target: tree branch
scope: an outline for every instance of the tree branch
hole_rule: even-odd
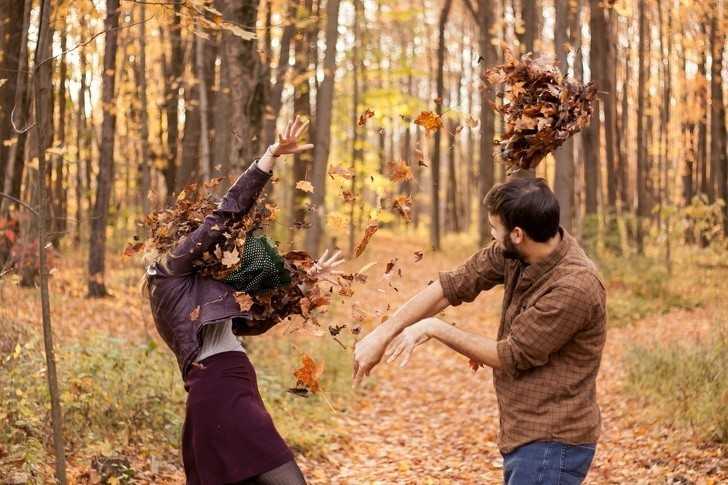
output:
[[[0,196],[11,200],[21,205],[26,208],[33,213],[36,217],[39,215],[36,209],[33,208],[33,207],[26,203],[10,195],[0,192]]]

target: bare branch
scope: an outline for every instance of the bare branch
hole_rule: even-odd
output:
[[[21,205],[26,208],[30,211],[36,216],[38,216],[39,215],[36,209],[24,202],[10,195],[0,192],[0,196],[11,200]]]

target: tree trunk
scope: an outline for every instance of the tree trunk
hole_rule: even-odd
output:
[[[602,103],[598,102],[590,124],[584,131],[584,141],[586,158],[585,175],[586,216],[596,216],[598,208],[599,176],[600,142],[600,119],[599,110]],[[589,63],[591,74],[591,80],[595,82],[599,90],[604,90],[602,69],[603,65],[604,47],[603,41],[605,34],[603,12],[599,5],[599,0],[589,0],[590,8],[590,44]],[[596,234],[586,234],[586,239],[592,238]],[[589,227],[594,226],[594,221],[587,221]]]
[[[66,194],[64,186],[64,157],[55,155],[54,171],[55,175],[53,187],[51,191],[53,198],[51,202],[52,218],[50,222],[50,230],[49,238],[56,249],[60,248],[60,242],[66,226]],[[60,58],[58,93],[57,97],[59,110],[58,126],[55,132],[57,136],[56,145],[63,149],[66,145],[66,94],[67,68],[66,57],[63,53]],[[64,23],[60,44],[61,52],[65,52],[67,48],[67,29]]]
[[[18,135],[13,131],[10,119],[10,115],[15,99],[16,89],[20,75],[19,71],[14,76],[22,61],[21,56],[25,50],[22,47],[25,37],[23,30],[25,24],[18,19],[24,19],[24,6],[26,2],[15,0],[0,0],[0,78],[5,78],[3,83],[0,87],[0,106],[4,106],[0,111],[0,189],[4,188],[6,172],[13,166],[7,155],[11,148],[4,143],[9,142]],[[21,107],[17,106],[18,112]]]
[[[434,143],[431,167],[431,210],[430,239],[432,251],[440,251],[441,226],[440,219],[440,176],[441,154],[441,129],[434,132]],[[438,116],[442,116],[442,107],[444,96],[444,66],[446,49],[445,42],[445,31],[447,24],[452,1],[450,0],[444,0],[439,19],[437,62],[436,107],[436,112]]]
[[[233,170],[238,171],[249,165],[254,157],[259,155],[259,136],[264,108],[264,100],[262,100],[261,67],[256,40],[244,40],[227,30],[222,31],[221,52],[222,63],[226,66],[227,79],[221,79],[221,87],[230,89],[227,99],[220,102],[229,102],[230,114],[229,119],[223,119],[220,128],[227,129],[230,133],[230,163]],[[256,24],[259,0],[221,0],[224,21],[243,26],[248,30],[253,29]]]
[[[338,23],[340,0],[327,0],[326,9],[326,48],[323,67],[324,71],[324,78],[317,91],[316,110],[316,117],[313,178],[314,192],[312,196],[313,210],[311,214],[311,227],[307,233],[305,246],[309,254],[318,254],[325,229],[325,220],[326,174],[331,142],[331,129],[334,93],[336,65],[336,48],[338,37]]]
[[[648,197],[646,185],[647,175],[647,144],[645,124],[644,125],[647,89],[646,83],[647,79],[647,53],[646,45],[648,33],[647,16],[645,0],[639,0],[638,6],[639,24],[639,66],[637,120],[637,173],[636,177],[637,187],[637,218],[636,239],[638,254],[644,254],[644,225],[648,216]]]
[[[710,23],[711,73],[711,81],[710,85],[711,93],[711,128],[710,147],[711,173],[713,173],[714,191],[717,198],[722,198],[724,202],[728,202],[728,143],[726,129],[726,114],[723,93],[723,83],[722,70],[726,36],[721,30],[718,14],[718,2],[712,2],[714,15],[712,15]],[[724,232],[728,236],[728,203],[723,206],[724,214],[723,222]]]
[[[479,243],[482,247],[490,240],[489,227],[486,208],[482,201],[494,183],[494,169],[493,148],[492,144],[495,130],[494,123],[495,118],[493,111],[489,106],[488,101],[494,98],[494,89],[490,85],[481,90],[480,137],[479,170],[479,187],[480,191],[478,202],[479,211],[478,226]],[[479,45],[481,54],[484,58],[482,65],[483,71],[493,65],[497,57],[497,52],[491,41],[493,37],[491,33],[494,20],[490,7],[490,3],[485,0],[479,0],[478,5]]]
[[[15,114],[13,118],[18,128],[26,127],[31,117],[22,115],[29,112],[29,95],[28,84],[29,80],[28,69],[28,36],[30,21],[30,14],[32,7],[32,0],[25,0],[23,4],[23,22],[15,81],[14,98],[12,102],[11,114]],[[15,198],[20,200],[20,191],[25,161],[25,146],[27,138],[27,132],[17,134],[12,132],[11,136],[15,136],[15,142],[11,144],[7,152],[7,160],[3,192]],[[0,214],[4,214],[7,209],[9,200],[5,199],[0,204]]]
[[[149,134],[149,124],[147,107],[148,105],[147,90],[146,63],[146,6],[141,3],[141,21],[139,25],[139,56],[137,68],[137,81],[139,92],[140,105],[139,124],[141,144],[140,177],[140,199],[143,215],[147,215],[150,209],[149,204],[149,194],[151,187],[151,168]]]
[[[62,485],[66,484],[65,445],[63,433],[63,419],[56,370],[51,321],[46,244],[46,229],[48,209],[47,195],[50,189],[47,185],[45,151],[52,142],[51,128],[52,124],[51,114],[52,66],[50,59],[51,53],[52,34],[50,25],[51,7],[49,0],[42,0],[40,9],[38,42],[35,54],[35,74],[34,87],[37,152],[38,162],[38,177],[37,182],[39,187],[40,207],[38,222],[38,239],[43,331],[49,391],[51,403],[56,481]]]
[[[555,160],[554,192],[559,202],[560,210],[560,223],[567,231],[572,232],[574,196],[574,174],[573,139],[569,138],[561,147],[557,148],[554,154]],[[568,75],[567,46],[569,36],[570,0],[555,0],[554,48],[559,68],[564,76]]]
[[[187,184],[200,182],[200,153],[201,123],[199,106],[200,92],[200,77],[196,67],[198,60],[196,35],[193,34],[189,42],[189,58],[186,65],[190,66],[189,73],[184,83],[184,98],[185,118],[181,146],[182,144],[180,165],[175,184],[175,190],[178,194]]]
[[[310,120],[311,116],[310,79],[309,75],[312,58],[311,39],[312,35],[311,31],[312,27],[308,26],[305,30],[299,31],[294,40],[295,63],[294,68],[294,92],[293,107],[294,113]],[[306,215],[305,203],[308,198],[304,192],[295,188],[299,181],[307,179],[313,156],[309,151],[294,155],[293,166],[293,177],[291,181],[290,202],[291,206],[290,219],[290,224],[291,231],[289,239],[292,243],[295,234],[293,230],[297,227],[303,227]],[[298,14],[297,21],[303,21],[311,16],[313,5],[312,0],[297,0],[299,4],[297,10]],[[309,133],[304,135],[311,135],[312,129],[310,123],[307,128]],[[314,137],[308,136],[309,140]]]
[[[116,58],[118,43],[119,9],[119,0],[107,0],[106,4],[107,12],[105,23],[105,44],[102,95],[103,117],[101,131],[101,145],[99,165],[99,171],[97,179],[97,192],[91,224],[91,232],[89,250],[89,265],[88,296],[93,297],[101,297],[109,295],[104,281],[105,269],[106,235],[109,203],[113,188],[114,174],[114,145],[116,118],[114,106],[115,102]]]

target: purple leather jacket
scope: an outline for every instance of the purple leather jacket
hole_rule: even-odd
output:
[[[240,219],[253,207],[260,192],[272,175],[260,169],[255,161],[235,182],[223,197],[216,210],[207,216],[198,228],[180,241],[163,263],[155,263],[147,268],[151,309],[157,330],[175,355],[184,380],[201,347],[201,330],[206,325],[232,319],[234,333],[241,335],[257,335],[265,332],[278,322],[279,318],[264,320],[252,320],[250,312],[241,311],[233,295],[235,289],[220,281],[199,275],[193,267],[192,262],[214,246],[223,236],[219,230],[213,230],[214,226],[220,227]],[[199,305],[199,317],[193,321],[190,314]]]

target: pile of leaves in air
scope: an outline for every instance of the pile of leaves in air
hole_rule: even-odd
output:
[[[295,313],[318,325],[315,310],[324,311],[329,304],[335,288],[338,295],[346,297],[353,295],[352,283],[366,281],[366,276],[354,273],[338,275],[333,279],[321,280],[316,272],[314,259],[306,251],[293,250],[281,255],[291,276],[292,284],[249,295],[243,292],[236,292],[235,297],[242,311],[250,311],[252,320],[278,320]],[[128,245],[123,254],[129,256],[140,251],[148,252],[153,260],[160,260],[181,241],[201,225],[206,217],[218,207],[218,199],[212,190],[222,182],[223,178],[216,178],[202,184],[189,184],[178,196],[172,206],[149,214],[144,222],[150,235],[146,241],[136,240]],[[277,209],[273,204],[257,205],[241,219],[232,220],[211,229],[220,233],[219,242],[192,262],[202,276],[221,279],[233,272],[241,262],[246,239],[252,231],[263,230],[277,218]],[[196,320],[196,308],[191,312],[190,319]],[[305,285],[305,295],[300,290],[299,285]],[[323,286],[327,282],[331,284],[325,291]]]
[[[556,66],[539,60],[533,60],[528,53],[519,60],[506,52],[506,62],[487,70],[483,78],[488,85],[504,85],[503,95],[505,99],[502,105],[491,105],[505,117],[506,129],[498,143],[497,156],[511,169],[532,170],[549,153],[557,148],[572,135],[588,125],[594,106],[597,89],[592,82],[584,85],[564,77]]]

